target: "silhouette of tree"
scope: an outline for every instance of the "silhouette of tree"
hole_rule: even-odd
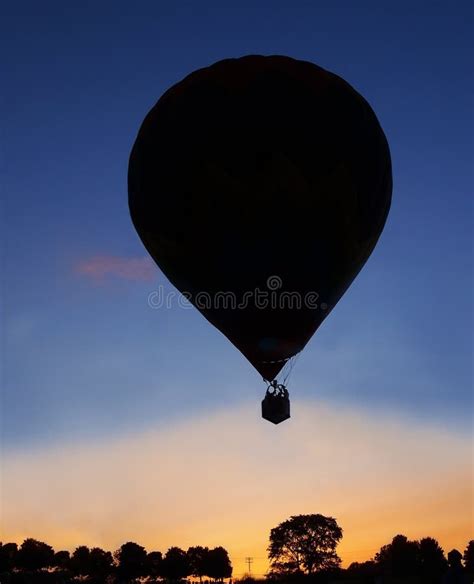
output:
[[[293,573],[305,573],[310,574],[323,570],[337,568],[341,561],[336,552],[337,545],[342,537],[342,530],[334,518],[317,514],[293,516],[272,529],[270,535],[270,544],[268,548],[269,558],[271,562],[271,573],[275,575]]]
[[[0,542],[0,574],[11,571],[15,565],[18,551],[18,547],[16,543],[11,543],[1,544]]]
[[[351,563],[347,569],[347,574],[352,578],[357,579],[357,581],[362,582],[368,581],[372,583],[378,571],[378,567],[374,561],[368,561],[364,562],[355,562]]]
[[[190,564],[186,552],[178,547],[171,547],[166,553],[163,559],[161,574],[167,580],[174,582],[180,581],[190,575]]]
[[[189,548],[186,552],[189,564],[190,575],[194,576],[199,578],[200,582],[202,582],[202,577],[207,574],[207,565],[209,550],[207,547],[198,546],[194,546]]]
[[[447,558],[448,558],[449,567],[452,568],[457,568],[462,567],[462,554],[456,549],[452,549],[448,554]]]
[[[53,563],[52,565],[58,568],[63,569],[69,568],[70,562],[70,555],[69,551],[64,550],[60,550],[62,551],[59,551],[54,554]]]
[[[20,547],[16,556],[16,566],[24,570],[35,571],[54,565],[54,551],[52,547],[45,543],[31,538],[26,538]]]
[[[69,565],[71,570],[75,575],[80,576],[85,576],[89,575],[90,571],[90,549],[86,546],[78,546],[74,551],[70,559]]]
[[[442,581],[443,584],[471,584],[471,579],[468,573],[464,568],[462,564],[462,555],[460,551],[453,549],[448,553],[448,559],[449,567]]]
[[[114,553],[114,557],[117,563],[117,570],[119,577],[127,582],[134,582],[137,578],[146,574],[147,566],[147,552],[143,547],[133,542],[128,542],[124,544]]]
[[[444,551],[436,540],[430,537],[422,538],[418,543],[419,563],[420,574],[423,583],[428,584],[433,584],[437,583],[445,572],[448,566],[447,560],[444,555]]]
[[[398,535],[393,538],[391,543],[382,547],[375,557],[375,560],[384,575],[399,578],[404,578],[415,575],[419,572],[419,550],[418,543],[414,541],[409,541],[405,535]]]
[[[232,567],[227,550],[220,546],[206,552],[206,557],[207,556],[205,564],[205,575],[209,576],[212,579],[221,581],[225,578],[230,578],[232,574]]]
[[[161,551],[153,551],[147,554],[146,563],[146,574],[154,579],[161,577],[162,560],[163,560]]]
[[[448,554],[448,559],[449,567],[442,581],[443,584],[470,584],[470,579],[468,574],[464,568],[462,564],[462,560],[463,556],[457,549],[452,549]]]
[[[107,575],[111,574],[113,567],[113,556],[109,551],[105,551],[97,547],[95,547],[90,550],[89,559],[89,570],[88,575],[98,582],[104,582]]]
[[[362,584],[374,584],[374,582],[424,584],[471,584],[474,580],[474,540],[469,541],[463,555],[457,550],[451,550],[446,561],[443,550],[435,539],[428,537],[412,542],[403,535],[396,535],[388,545],[384,545],[371,561],[352,563],[346,570],[338,569],[340,562],[335,550],[342,537],[342,530],[333,518],[320,515],[297,515],[290,518],[271,530],[268,550],[271,563],[269,579],[290,576],[299,580],[299,576],[313,584],[333,581]],[[0,544],[0,582],[7,584],[65,584],[83,582],[91,584],[144,582],[156,584],[162,579],[176,584],[190,575],[201,579],[205,576],[216,582],[232,576],[232,567],[228,553],[222,546],[211,549],[200,546],[191,547],[185,552],[177,547],[171,547],[164,556],[158,550],[147,553],[143,547],[133,542],[126,543],[113,554],[98,548],[80,546],[70,555],[68,551],[62,550],[55,553],[52,547],[43,542],[28,537],[19,548],[16,543]]]
[[[111,573],[113,564],[113,559],[112,554],[97,547],[90,549],[86,546],[80,546],[74,550],[68,565],[75,576],[89,577],[91,581],[104,582],[107,575]]]
[[[467,572],[474,575],[474,540],[470,540],[467,545],[466,549],[464,551],[463,558],[464,566]]]

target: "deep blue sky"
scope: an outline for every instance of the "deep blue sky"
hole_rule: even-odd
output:
[[[140,258],[146,254],[129,220],[126,187],[127,159],[140,122],[162,92],[191,71],[220,59],[252,53],[284,54],[314,62],[344,77],[370,101],[388,137],[393,158],[394,188],[392,211],[379,245],[355,283],[307,347],[292,376],[292,399],[312,397],[374,412],[390,411],[415,420],[427,419],[443,428],[466,432],[472,421],[472,246],[472,28],[471,2],[408,1],[384,2],[246,1],[160,2],[11,2],[4,6],[2,18],[3,92],[3,259],[6,336],[4,347],[3,432],[6,449],[151,427],[200,411],[254,399],[257,408],[265,386],[244,358],[194,310],[150,310],[147,295],[164,280],[158,273],[154,282],[109,277],[100,283],[77,273],[77,265],[97,256]]]

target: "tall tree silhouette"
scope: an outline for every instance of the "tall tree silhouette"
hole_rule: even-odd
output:
[[[86,545],[81,545],[76,548],[73,552],[70,559],[69,565],[72,573],[78,576],[88,576],[90,572],[90,550]]]
[[[311,574],[320,570],[337,568],[341,561],[336,552],[337,545],[342,537],[342,530],[334,518],[316,514],[293,516],[271,530],[268,552],[271,563],[271,574],[298,573],[304,573]]]
[[[222,581],[225,578],[230,578],[232,574],[232,567],[228,553],[226,549],[220,546],[207,551],[205,566],[205,574],[214,580]]]
[[[386,576],[397,577],[402,577],[413,576],[418,572],[419,562],[418,546],[416,541],[409,541],[406,536],[400,534],[395,536],[390,544],[384,545],[376,555],[375,559],[381,570]]]
[[[423,583],[426,584],[434,584],[438,583],[440,579],[445,572],[448,566],[448,563],[445,557],[444,552],[437,541],[429,536],[421,539],[418,543],[418,551],[419,559],[418,559],[420,575]]]
[[[347,573],[349,577],[355,579],[359,583],[365,582],[369,582],[373,584],[375,578],[378,572],[378,568],[375,562],[370,560],[363,562],[355,562],[351,563],[347,569]]]
[[[471,579],[468,573],[465,568],[462,564],[462,560],[463,556],[457,549],[452,549],[448,554],[448,559],[449,567],[442,581],[442,584],[471,584]]]
[[[18,551],[18,547],[16,543],[8,543],[4,544],[0,543],[0,574],[11,571],[15,565],[16,560]]]
[[[111,553],[100,548],[95,547],[90,550],[89,559],[89,575],[95,582],[101,583],[105,581],[106,576],[112,572],[113,566],[113,557]]]
[[[117,563],[117,571],[119,578],[127,582],[132,582],[141,576],[145,575],[147,568],[147,552],[143,547],[133,542],[127,542],[120,547],[114,554],[114,557]]]
[[[53,564],[56,568],[65,569],[69,568],[70,564],[70,552],[66,550],[61,550],[54,553]]]
[[[171,547],[166,553],[162,562],[162,576],[170,582],[178,582],[191,574],[189,559],[185,551],[177,547]]]
[[[200,582],[202,582],[202,577],[207,574],[207,566],[209,550],[207,547],[198,546],[194,546],[189,548],[186,552],[189,564],[190,575],[194,576],[199,578]]]
[[[474,575],[474,540],[470,540],[467,545],[464,551],[463,556],[464,567],[468,573]]]
[[[155,580],[161,576],[162,566],[162,562],[163,560],[161,551],[152,551],[147,554],[146,561],[146,574]]]
[[[52,547],[45,543],[28,537],[21,545],[16,556],[16,566],[25,571],[35,571],[52,566],[54,563],[54,551]]]

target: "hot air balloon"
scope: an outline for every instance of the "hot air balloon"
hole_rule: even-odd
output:
[[[129,205],[132,221],[146,249],[172,284],[192,302],[205,318],[226,336],[269,384],[263,407],[263,416],[275,422],[289,417],[288,391],[276,378],[286,364],[302,350],[363,267],[380,237],[390,208],[392,185],[391,162],[388,144],[378,120],[366,100],[342,78],[312,63],[283,56],[249,56],[221,61],[194,72],[166,91],[145,117],[130,155],[128,179]]]

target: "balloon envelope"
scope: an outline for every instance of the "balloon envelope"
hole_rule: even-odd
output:
[[[241,351],[265,379],[272,380],[290,357],[301,351],[352,282],[372,252],[383,229],[390,206],[392,185],[390,154],[386,138],[370,105],[343,79],[311,63],[286,57],[255,55],[221,61],[193,73],[167,91],[146,116],[139,131],[129,161],[129,204],[132,220],[145,247],[171,282]]]

